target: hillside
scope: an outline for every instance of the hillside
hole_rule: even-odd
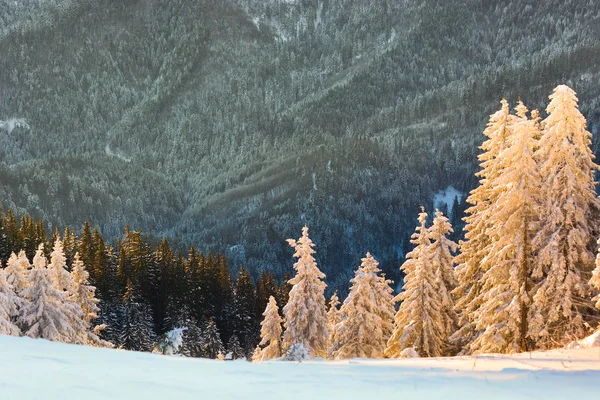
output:
[[[377,360],[360,359],[336,362],[316,361],[297,363],[276,362],[263,364],[253,364],[242,361],[230,362],[184,358],[62,344],[40,340],[0,336],[0,387],[5,400],[26,400],[39,398],[88,399],[123,398],[163,399],[170,396],[179,399],[216,398],[225,400],[242,398],[285,399],[369,399],[375,392],[379,398],[393,398],[401,394],[405,400],[429,398],[462,399],[480,399],[484,392],[487,399],[528,399],[535,398],[554,399],[575,398],[583,400],[595,399],[600,370],[598,348],[550,351],[512,356],[493,356],[431,359]]]
[[[120,231],[127,223],[157,235],[168,235],[213,251],[225,251],[234,263],[282,274],[291,270],[291,253],[283,239],[296,237],[302,225],[308,223],[318,248],[317,256],[332,288],[344,287],[361,255],[370,250],[394,279],[420,204],[432,208],[435,195],[450,186],[465,194],[473,187],[476,155],[486,117],[497,108],[501,96],[514,103],[520,94],[530,108],[546,105],[546,96],[559,82],[568,84],[576,90],[593,133],[600,121],[599,78],[600,46],[596,39],[600,31],[600,3],[593,1],[476,0],[462,1],[413,0],[372,2],[312,0],[207,0],[143,1],[1,0],[0,15],[0,120],[25,117],[31,129],[0,130],[1,203],[60,225],[78,225],[88,218],[108,235]],[[459,209],[452,220],[459,223]]]

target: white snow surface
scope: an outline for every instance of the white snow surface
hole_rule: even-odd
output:
[[[600,347],[600,329],[593,334],[585,338],[575,342],[572,343],[567,347],[572,348],[585,348]]]
[[[575,349],[528,353],[511,356],[492,355],[488,356],[427,359],[380,360],[360,359],[340,361],[280,362],[254,364],[242,361],[215,361],[63,344],[21,337],[0,336],[0,399],[6,400],[61,399],[145,399],[262,399],[382,399],[487,399],[575,399],[579,400],[598,399],[600,376],[600,348]]]
[[[449,219],[452,215],[454,201],[457,196],[460,202],[464,198],[464,194],[452,186],[449,186],[445,189],[443,189],[434,194],[433,203],[435,208],[440,208],[444,205],[447,205],[448,215]]]

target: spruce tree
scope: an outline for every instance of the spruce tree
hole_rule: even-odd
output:
[[[78,252],[77,245],[77,240],[75,232],[67,227],[64,231],[63,240],[63,244],[66,260],[66,264],[70,266],[74,261],[74,255]]]
[[[95,294],[96,288],[89,284],[89,275],[78,253],[75,253],[71,274],[72,278],[73,298],[82,307],[84,321],[91,326],[92,321],[96,319],[99,309],[97,305],[99,301],[96,299]]]
[[[478,157],[481,169],[476,175],[479,179],[479,184],[470,194],[466,202],[471,205],[466,211],[465,224],[465,240],[460,242],[460,251],[455,260],[457,264],[456,273],[458,284],[453,294],[457,300],[455,306],[460,318],[460,329],[452,335],[451,341],[460,347],[467,347],[466,352],[468,352],[467,344],[473,341],[480,332],[475,327],[474,315],[481,305],[481,290],[482,278],[486,271],[482,267],[482,260],[486,257],[490,241],[488,234],[490,209],[498,195],[498,191],[493,185],[493,179],[498,175],[500,167],[497,162],[497,157],[507,146],[510,128],[514,118],[510,113],[508,102],[504,98],[501,102],[501,109],[492,115],[483,133],[487,138],[480,148],[482,152]]]
[[[17,295],[20,295],[24,289],[28,287],[29,283],[29,279],[28,276],[31,266],[26,256],[25,252],[21,250],[18,256],[12,253],[7,263],[7,266],[5,270],[7,282],[13,289]]]
[[[542,216],[533,245],[537,254],[537,260],[533,270],[534,278],[539,280],[531,308],[531,322],[530,333],[543,349],[563,345],[586,335],[586,314],[592,313],[593,304],[588,295],[590,291],[589,281],[594,267],[595,240],[599,232],[598,212],[600,205],[595,190],[594,174],[597,169],[591,149],[591,133],[586,130],[586,120],[578,109],[578,100],[574,91],[565,85],[561,85],[554,89],[547,110],[548,116],[543,122],[543,134],[537,154],[543,184],[540,195]]]
[[[181,346],[180,353],[184,356],[197,358],[202,357],[207,357],[205,351],[205,346],[203,332],[201,328],[199,323],[191,316],[184,325],[187,329],[184,334],[182,348]]]
[[[446,348],[450,347],[448,340],[457,329],[458,319],[455,309],[454,299],[451,293],[456,288],[457,284],[454,267],[454,258],[453,253],[457,251],[458,245],[448,238],[453,234],[454,230],[448,219],[441,212],[436,210],[432,226],[429,230],[429,235],[431,242],[431,259],[432,267],[435,273],[437,289],[441,297],[442,303],[442,314],[444,330],[444,337],[446,341]]]
[[[234,333],[229,340],[227,346],[227,350],[226,359],[234,360],[246,358],[246,350],[242,346],[238,337]]]
[[[541,184],[533,151],[537,146],[535,121],[527,119],[527,108],[520,102],[516,109],[518,117],[512,125],[508,146],[498,155],[498,163],[502,164],[500,172],[493,180],[494,187],[501,192],[492,206],[488,221],[489,225],[488,234],[491,240],[488,249],[488,256],[482,260],[482,267],[486,272],[482,278],[480,301],[481,306],[475,312],[474,317],[477,329],[482,332],[470,346],[471,351],[477,353],[509,353],[527,350],[528,338],[528,316],[531,299],[531,266],[534,260],[531,242],[537,217],[537,201]]]
[[[216,359],[224,356],[224,349],[220,334],[215,321],[212,317],[208,320],[208,324],[203,332],[204,353],[207,358]]]
[[[51,278],[56,288],[65,292],[70,296],[74,294],[73,283],[71,275],[66,268],[66,258],[64,252],[62,241],[59,239],[55,239],[54,246],[50,258],[50,263],[48,266]]]
[[[339,308],[340,303],[336,291],[330,298],[329,304],[329,308],[327,313],[328,323],[328,356],[331,357],[333,353],[337,348],[335,341],[335,329],[337,325],[341,320],[341,312]]]
[[[316,261],[313,256],[315,252],[313,249],[314,245],[308,235],[308,227],[305,226],[302,231],[302,237],[297,241],[289,238],[288,242],[295,250],[294,257],[299,259],[294,265],[297,275],[288,282],[293,285],[289,295],[289,299],[283,310],[285,318],[284,348],[288,348],[295,344],[301,344],[309,350],[312,357],[320,356],[327,357],[327,341],[328,337],[327,326],[327,317],[324,293],[326,285],[322,280],[326,276],[318,269]]]
[[[253,282],[247,269],[241,267],[239,271],[235,286],[234,305],[235,312],[233,321],[236,335],[238,339],[243,347],[246,354],[250,354],[258,342],[259,322],[255,315],[255,294]]]
[[[125,350],[147,351],[151,351],[156,341],[156,335],[154,331],[154,325],[150,307],[144,301],[141,294],[141,289],[129,278],[127,285],[127,289],[124,298],[124,325],[121,333],[120,344]]]
[[[33,260],[34,266],[30,274],[30,285],[21,293],[27,301],[19,314],[18,323],[25,336],[60,342],[80,344],[88,344],[87,327],[84,322],[81,307],[68,299],[67,293],[55,287],[50,276],[50,271],[46,266],[47,262],[43,254],[43,245],[40,245]]]
[[[419,216],[419,225],[412,237],[411,243],[415,245],[414,249],[406,255],[407,259],[401,268],[405,275],[403,290],[394,300],[402,302],[394,320],[394,331],[387,344],[385,356],[391,358],[400,357],[403,350],[413,348],[421,357],[435,357],[443,354],[445,337],[442,297],[438,291],[435,273],[431,259],[431,244],[426,226],[427,215],[423,209]]]
[[[18,326],[14,322],[18,314],[17,305],[22,305],[21,299],[16,294],[6,278],[5,271],[0,264],[0,335],[20,336],[21,332]]]
[[[282,321],[278,311],[278,307],[274,297],[270,296],[269,301],[263,314],[264,318],[261,324],[261,341],[252,358],[255,361],[263,361],[267,359],[279,358],[282,354],[281,341],[282,330],[281,325]]]
[[[262,320],[262,315],[268,303],[271,296],[277,296],[277,290],[278,286],[272,273],[267,272],[263,270],[257,283],[256,288],[256,292],[255,311],[257,320]]]
[[[341,321],[336,325],[334,340],[337,348],[333,353],[333,358],[342,359],[358,357],[367,358],[382,358],[393,328],[394,311],[392,290],[385,278],[379,275],[378,263],[368,252],[351,281],[351,289],[340,310],[341,314]]]
[[[80,239],[78,245],[78,251],[82,260],[85,265],[92,265],[94,257],[95,251],[92,235],[92,230],[90,225],[88,221],[85,221],[81,232]],[[93,273],[91,278],[96,279],[96,277]]]

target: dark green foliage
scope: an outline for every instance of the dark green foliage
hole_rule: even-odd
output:
[[[190,319],[186,325],[187,329],[184,334],[182,347],[180,351],[181,354],[188,357],[207,357],[205,350],[204,343],[204,339],[202,331],[198,324],[194,319]]]
[[[4,204],[50,221],[55,226],[75,225],[88,218],[108,237],[116,237],[127,223],[159,237],[177,238],[176,249],[183,243],[201,244],[205,250],[226,254],[235,268],[242,264],[256,277],[261,270],[271,271],[279,278],[290,271],[290,252],[284,242],[308,222],[318,250],[317,258],[328,277],[329,289],[344,293],[356,259],[369,250],[384,264],[400,262],[402,243],[420,203],[430,205],[433,194],[451,184],[465,194],[474,186],[477,148],[486,119],[503,95],[513,102],[519,93],[529,93],[525,101],[530,108],[542,105],[552,87],[565,82],[577,91],[592,132],[600,122],[598,21],[600,17],[600,2],[588,0],[501,0],[353,1],[176,0],[172,1],[57,0],[41,2],[21,0],[3,2],[0,11],[0,88],[0,118],[25,117],[32,129],[15,128],[10,134],[0,130],[0,196]]]
[[[128,279],[123,305],[123,326],[120,336],[119,345],[127,350],[146,351],[151,351],[156,341],[157,336],[154,329],[154,324],[152,315],[152,311],[149,305],[145,303],[141,295],[141,288]]]
[[[234,301],[234,312],[233,319],[235,334],[230,337],[235,338],[244,350],[244,356],[251,355],[260,339],[258,334],[260,331],[260,322],[262,318],[258,319],[256,313],[256,297],[254,286],[252,280],[248,271],[242,267],[239,271],[236,282]]]
[[[217,325],[214,319],[211,317],[209,320],[207,325],[202,334],[202,338],[204,350],[204,353],[207,358],[215,359],[221,356],[225,356],[224,350],[225,351]]]
[[[95,286],[100,308],[95,325],[107,325],[100,335],[103,339],[128,349],[148,351],[155,344],[156,338],[175,328],[186,328],[182,354],[195,357],[209,357],[204,336],[208,319],[212,321],[214,330],[219,325],[219,339],[228,343],[235,336],[245,356],[258,344],[261,316],[257,309],[257,304],[266,304],[268,296],[283,291],[271,274],[263,274],[257,291],[248,270],[241,267],[234,285],[227,259],[221,255],[198,253],[192,246],[186,259],[175,252],[165,238],[157,244],[140,232],[126,228],[125,233],[116,240],[116,250],[108,244],[98,230],[85,222],[79,236],[69,227],[62,236],[56,229],[51,240],[64,236],[66,254],[83,253],[89,263],[90,279]],[[45,243],[48,250],[53,247],[47,240],[45,224],[26,215],[17,218],[12,210],[8,209],[5,215],[0,209],[0,253],[7,258],[11,252],[19,252],[19,246],[26,244],[28,248],[36,249],[39,243]],[[212,349],[217,348],[213,337]]]
[[[248,353],[248,352],[244,350],[237,336],[238,335],[233,334],[230,339],[227,346],[227,350],[226,359],[236,360],[237,359],[246,358]]]

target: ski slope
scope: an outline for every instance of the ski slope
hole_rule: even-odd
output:
[[[487,399],[574,399],[600,399],[600,348],[576,349],[529,353],[516,356],[494,356],[432,359],[324,361],[293,363],[280,362],[253,364],[241,361],[229,362],[184,358],[62,344],[24,338],[0,336],[0,400],[58,399],[129,399],[133,400],[218,399],[329,399],[400,399],[404,400],[421,399]]]

